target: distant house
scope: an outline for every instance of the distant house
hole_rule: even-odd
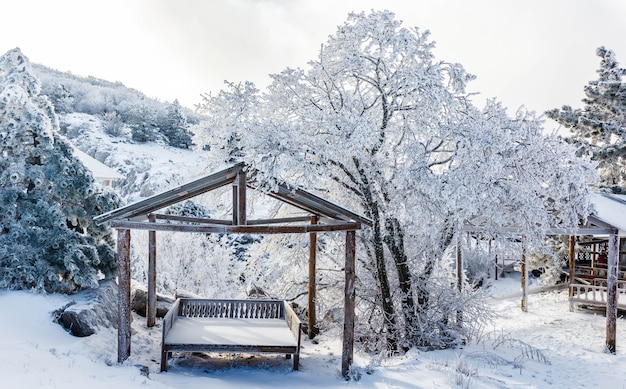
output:
[[[74,147],[74,155],[91,171],[93,176],[95,180],[99,182],[105,186],[112,186],[113,180],[125,178],[115,170],[104,164],[92,157],[78,149]]]

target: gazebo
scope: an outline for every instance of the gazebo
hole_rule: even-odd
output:
[[[273,184],[270,189],[262,189],[262,184],[249,179],[258,173],[240,163],[204,177],[137,202],[97,216],[94,221],[99,224],[108,223],[117,230],[117,257],[119,298],[118,309],[118,363],[124,362],[129,357],[131,348],[130,249],[131,230],[149,230],[147,325],[154,326],[156,321],[156,231],[231,234],[308,234],[310,239],[309,250],[308,294],[308,336],[313,337],[315,332],[316,316],[315,302],[316,298],[316,242],[318,233],[338,231],[345,231],[345,266],[343,344],[341,373],[347,377],[353,358],[355,307],[355,279],[356,233],[363,225],[372,226],[371,220],[297,187],[282,183]],[[167,215],[159,212],[169,206],[223,187],[232,184],[232,220]],[[261,190],[267,195],[302,211],[302,216],[268,219],[248,219],[247,204],[247,188]]]

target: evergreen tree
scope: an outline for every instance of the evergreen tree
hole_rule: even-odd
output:
[[[112,277],[115,265],[112,236],[109,228],[93,224],[92,217],[119,206],[119,197],[112,192],[99,192],[90,173],[73,155],[70,145],[56,134],[59,128],[58,120],[48,99],[40,94],[39,81],[33,76],[28,59],[16,48],[0,57],[0,265],[0,287],[14,289],[33,289],[51,292],[72,292],[80,288],[96,286],[99,277]]]
[[[574,109],[568,106],[546,112],[547,116],[555,120],[570,130],[571,134],[570,141],[579,147],[579,153],[585,153],[591,155],[593,160],[598,161],[598,169],[603,187],[617,193],[626,193],[626,83],[624,79],[626,69],[620,68],[613,52],[603,47],[597,48],[597,54],[601,59],[600,67],[597,71],[599,76],[597,80],[592,81],[584,88],[585,96],[583,100],[584,107],[580,109]]]
[[[142,104],[131,113],[129,123],[132,139],[138,142],[150,142],[155,141],[159,138],[156,122],[156,112],[145,104]]]
[[[188,124],[186,115],[185,115],[177,99],[167,107],[167,115],[165,119],[164,125],[160,127],[161,132],[168,140],[169,145],[175,147],[188,149],[193,144],[192,139],[193,133],[188,130],[189,125]]]

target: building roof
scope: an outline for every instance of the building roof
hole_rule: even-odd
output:
[[[73,148],[74,155],[90,170],[94,178],[98,180],[108,180],[121,179],[125,177],[119,173],[115,170],[104,164],[92,157],[78,149],[77,148]]]
[[[591,202],[594,207],[593,218],[605,223],[619,230],[619,235],[626,236],[626,195],[621,195],[602,193],[593,193],[591,196]]]

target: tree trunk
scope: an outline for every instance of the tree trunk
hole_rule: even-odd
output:
[[[390,251],[395,264],[398,276],[400,289],[402,292],[401,301],[402,311],[405,320],[404,327],[405,335],[407,339],[411,339],[416,327],[417,319],[415,312],[415,305],[413,297],[411,272],[408,263],[408,261],[404,246],[404,234],[399,222],[396,218],[388,218],[385,222],[386,233],[384,241]]]
[[[372,230],[373,234],[372,242],[374,250],[374,259],[376,266],[376,278],[378,282],[384,318],[384,323],[387,330],[387,349],[391,352],[397,351],[398,347],[398,339],[396,319],[396,314],[389,283],[389,277],[387,269],[384,248],[383,228],[381,221],[379,203],[375,200],[367,173],[360,166],[360,162],[357,158],[353,158],[352,160],[356,169],[356,175],[350,174],[351,180],[358,184],[366,214],[373,222]],[[344,172],[348,173],[345,168]]]
[[[387,349],[392,352],[397,351],[398,347],[397,325],[395,315],[396,315],[391,294],[384,252],[383,239],[381,233],[380,219],[376,208],[373,226],[373,235],[374,253],[376,265],[376,277],[378,281],[381,297],[384,316],[384,321],[388,332],[387,337]]]

